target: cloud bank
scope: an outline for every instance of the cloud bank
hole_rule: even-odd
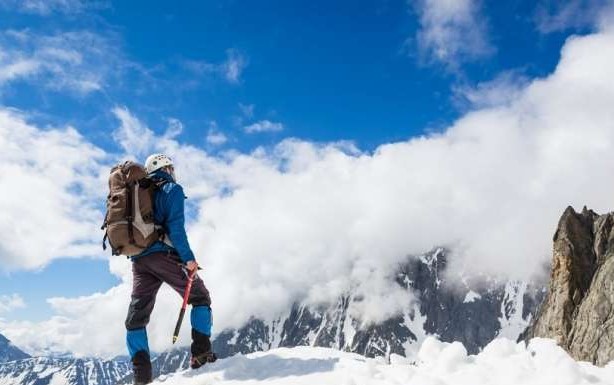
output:
[[[561,212],[570,204],[579,209],[585,204],[599,212],[610,211],[614,197],[614,110],[610,104],[614,97],[614,31],[606,29],[592,35],[570,38],[564,46],[558,66],[549,77],[527,81],[512,97],[472,110],[441,133],[383,145],[372,153],[363,153],[348,143],[314,143],[288,139],[270,148],[260,148],[248,154],[230,151],[214,156],[167,135],[158,136],[124,107],[114,111],[120,123],[114,136],[125,152],[141,159],[150,151],[168,152],[176,162],[178,176],[190,199],[189,238],[203,270],[202,275],[212,294],[216,331],[243,324],[249,316],[273,317],[295,301],[314,303],[331,301],[350,288],[365,298],[362,317],[375,322],[399,310],[402,296],[387,279],[408,254],[420,254],[436,246],[448,246],[455,252],[449,269],[453,275],[487,274],[503,278],[527,279],[550,260],[552,235]],[[91,254],[88,241],[97,230],[96,212],[88,208],[98,197],[82,203],[84,211],[67,213],[63,209],[74,187],[104,190],[104,179],[97,176],[106,155],[72,129],[42,130],[30,125],[9,110],[0,113],[1,187],[10,194],[0,209],[9,213],[0,230],[1,259],[21,268],[33,268],[60,254]],[[43,323],[1,323],[4,334],[34,351],[45,346],[78,354],[123,354],[123,323],[130,289],[130,265],[122,258],[112,258],[110,268],[123,282],[106,292],[80,298],[58,298],[49,300],[59,315]],[[175,294],[168,291],[161,294],[150,329],[153,350],[167,349],[179,301]],[[22,215],[33,191],[47,191],[45,206]],[[42,238],[22,237],[23,232],[40,236],[24,217],[32,218],[52,229]],[[86,352],[80,342],[85,335],[96,337]],[[63,162],[48,162],[52,155],[62,157]],[[44,222],[58,217],[62,224]]]
[[[3,192],[0,207],[2,218],[0,222],[0,258],[3,270],[22,269],[36,269],[42,267],[54,258],[93,256],[99,255],[100,238],[94,230],[102,218],[95,201],[103,196],[101,187],[106,169],[105,162],[106,153],[87,141],[72,127],[43,130],[27,123],[21,114],[12,110],[0,109],[0,188]]]

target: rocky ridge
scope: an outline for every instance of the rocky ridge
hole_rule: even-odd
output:
[[[614,213],[599,215],[586,207],[578,214],[572,207],[568,207],[561,218],[554,236],[553,256],[550,281],[546,298],[536,318],[525,334],[524,338],[542,337],[554,339],[577,360],[586,361],[602,366],[614,359]]]

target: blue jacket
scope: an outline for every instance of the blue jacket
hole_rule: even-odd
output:
[[[190,247],[185,229],[184,204],[185,196],[182,188],[179,184],[175,183],[170,175],[161,170],[157,170],[151,176],[152,180],[157,181],[162,180],[166,182],[160,188],[155,190],[154,197],[154,220],[157,225],[161,225],[173,244],[173,248],[161,241],[157,241],[141,253],[132,257],[132,260],[157,252],[176,252],[184,263],[195,259],[194,255]]]

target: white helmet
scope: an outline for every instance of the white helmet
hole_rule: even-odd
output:
[[[171,158],[164,154],[152,154],[146,159],[145,164],[146,173],[150,174],[159,169],[168,166],[173,166],[173,162],[172,162]]]

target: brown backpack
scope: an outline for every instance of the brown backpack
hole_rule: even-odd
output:
[[[103,249],[106,249],[106,239],[108,239],[113,255],[125,255],[129,257],[139,254],[163,236],[162,229],[154,224],[153,201],[153,196],[156,185],[148,178],[144,167],[134,162],[127,161],[112,168],[109,179],[109,193],[106,204],[107,210],[102,228],[106,230],[103,240]]]

